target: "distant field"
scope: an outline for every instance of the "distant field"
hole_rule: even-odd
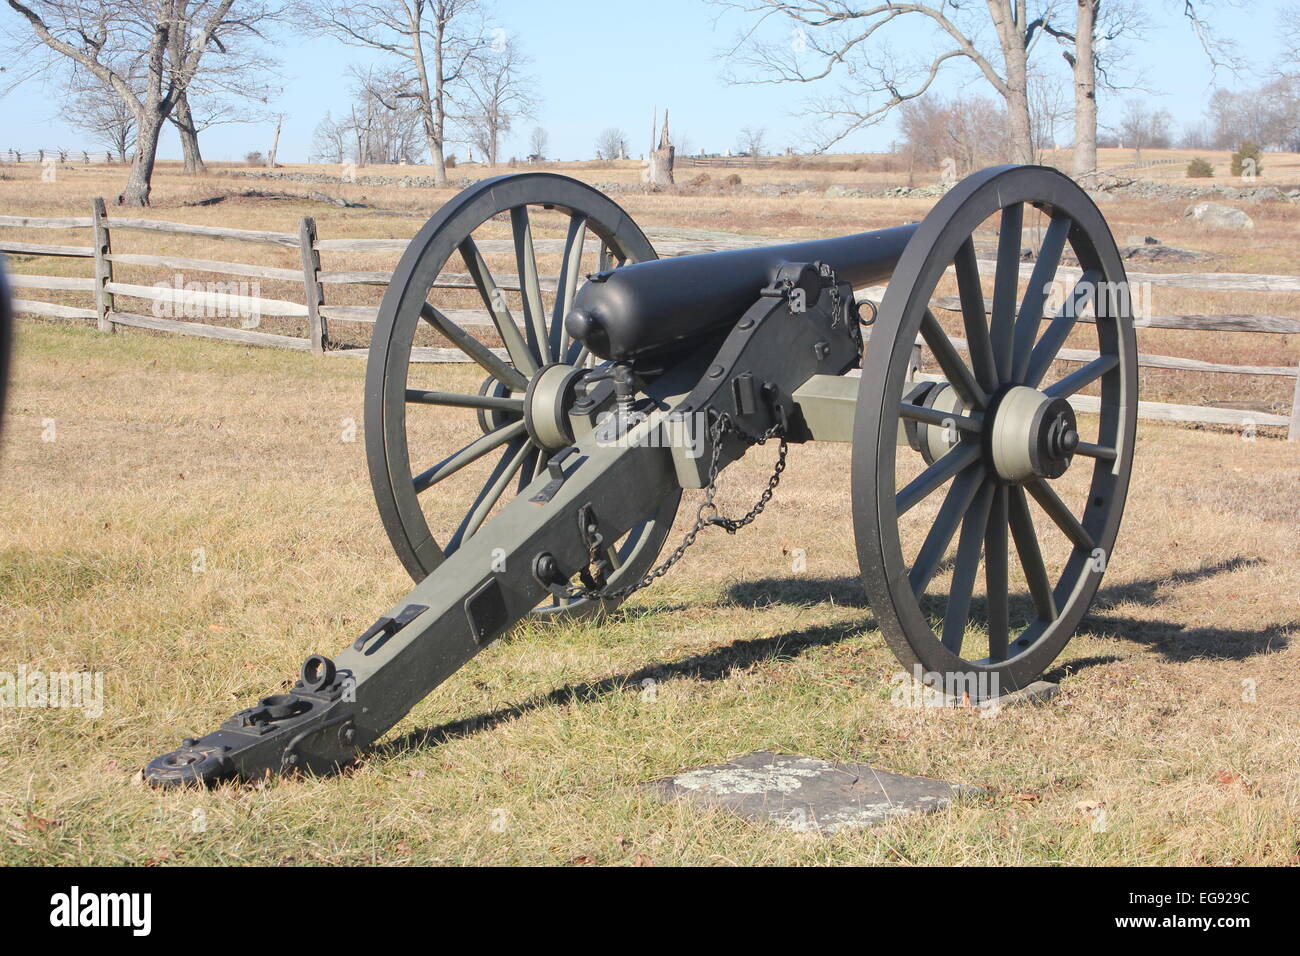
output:
[[[782,158],[760,168],[677,168],[681,194],[620,191],[616,198],[644,228],[701,230],[783,238],[811,238],[844,234],[921,219],[935,200],[919,198],[833,198],[822,195],[829,185],[875,187],[936,182],[934,170],[908,171],[900,157],[887,154]],[[175,163],[162,163],[155,183],[153,208],[144,215],[192,223],[295,232],[301,215],[315,216],[321,237],[406,237],[454,191],[341,182],[309,183],[243,177],[251,169],[243,164],[214,164],[207,176],[185,177]],[[1206,233],[1183,220],[1187,202],[1115,199],[1102,208],[1120,244],[1153,236],[1165,243],[1213,254],[1214,259],[1192,264],[1138,263],[1130,271],[1153,272],[1198,271],[1295,274],[1300,237],[1300,204],[1276,202],[1238,203],[1257,223],[1245,242],[1239,233]],[[113,197],[122,187],[124,168],[71,163],[59,170],[56,182],[41,182],[39,165],[0,164],[0,200],[6,213],[39,216],[87,216],[91,196]],[[1141,374],[1144,399],[1232,407],[1278,414],[1289,413],[1295,380],[1149,369]],[[1300,357],[1300,336],[1232,334],[1153,329],[1140,331],[1140,345],[1147,352],[1228,364],[1265,366],[1294,365]],[[1153,289],[1151,307],[1156,314],[1255,312],[1300,317],[1300,294],[1198,292],[1163,288]],[[115,251],[248,260],[292,269],[299,266],[297,251],[149,233],[122,234]],[[1177,163],[1128,169],[1122,175],[1151,180],[1244,185],[1229,176],[1227,152],[1147,150],[1140,157],[1145,164],[1174,158]],[[638,184],[640,161],[545,164],[541,167],[594,183]],[[1266,154],[1258,184],[1300,188],[1300,154]],[[86,261],[10,256],[14,271],[62,275],[88,275]],[[396,255],[324,254],[325,269],[392,269]],[[333,286],[327,300],[336,305],[376,305],[383,291],[377,287]],[[336,342],[362,347],[368,343],[369,326],[338,322],[330,330]],[[76,237],[47,230],[5,230],[6,237],[34,242],[70,242]],[[1183,177],[1187,160],[1196,154],[1215,164],[1216,179],[1189,181]],[[117,280],[147,284],[171,277],[155,269],[119,266]],[[701,172],[717,183],[733,173],[741,178],[741,189],[694,190],[685,185]],[[362,167],[357,176],[428,176],[427,166]],[[299,283],[264,281],[261,295],[298,301],[302,293]],[[767,183],[799,184],[807,188],[797,196],[760,195],[749,188]],[[1135,163],[1133,150],[1101,150],[1104,170]],[[278,171],[341,177],[340,166],[288,165]],[[462,163],[451,176],[478,178],[511,170]],[[368,208],[342,208],[309,198],[313,192],[366,204]],[[85,293],[43,293],[67,305],[88,305]],[[244,191],[281,194],[280,198],[241,197]],[[1077,332],[1069,345],[1083,347],[1084,332]],[[1069,167],[1069,154],[1048,155]],[[302,332],[267,324],[267,331]],[[188,205],[227,196],[212,205]]]

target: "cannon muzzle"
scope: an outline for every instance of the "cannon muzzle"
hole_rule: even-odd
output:
[[[565,321],[568,333],[600,358],[623,361],[668,355],[686,343],[732,327],[784,264],[823,262],[832,268],[839,279],[858,287],[886,281],[916,229],[916,223],[836,238],[646,261],[595,275],[579,291]]]

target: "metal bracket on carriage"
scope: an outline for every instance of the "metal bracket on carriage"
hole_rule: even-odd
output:
[[[353,761],[359,745],[353,711],[355,704],[351,674],[339,671],[328,657],[313,654],[303,663],[299,679],[288,692],[262,698],[256,706],[236,712],[215,731],[200,738],[186,738],[177,750],[155,758],[144,769],[144,779],[153,786],[168,787],[212,784],[236,776],[250,780],[271,769],[325,774]]]
[[[783,263],[777,270],[770,285],[761,289],[760,296],[783,298],[788,302],[790,314],[800,314],[816,304],[824,286],[835,283],[833,273],[821,263]]]
[[[780,388],[777,383],[800,383],[817,374],[839,375],[856,363],[860,354],[856,323],[844,322],[844,302],[852,300],[851,288],[817,265],[788,263],[778,268],[776,281],[759,296],[731,330],[698,384],[674,410],[674,418],[694,423],[697,440],[690,455],[676,444],[672,445],[678,480],[683,487],[704,488],[712,452],[711,429],[698,426],[702,420],[711,426],[716,415],[727,414],[743,433],[756,437],[777,424],[788,441],[805,441],[810,436],[793,399],[793,387]],[[725,435],[722,467],[741,456],[749,446],[739,435]],[[804,289],[807,283],[816,283],[816,297],[803,296],[804,312],[793,311],[787,293]]]

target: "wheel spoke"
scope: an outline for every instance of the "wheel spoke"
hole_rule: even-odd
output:
[[[1056,618],[1058,612],[1050,580],[1040,550],[1032,518],[1023,488],[1015,486],[1009,489],[1009,523],[1021,565],[1039,618],[1049,623]]]
[[[452,321],[447,316],[426,301],[421,308],[421,317],[427,321],[478,364],[512,390],[521,392],[527,389],[528,381],[519,371],[508,364],[481,342]]]
[[[506,487],[523,465],[524,460],[531,448],[530,442],[523,442],[517,447],[508,448],[490,477],[488,483],[481,492],[471,510],[466,516],[448,544],[446,551],[450,553],[458,548],[480,528],[493,507],[500,499]]]
[[[1055,213],[1046,231],[1035,261],[1014,330],[1014,359],[1011,379],[1016,382],[1023,382],[1030,356],[1043,316],[1043,308],[1056,274],[1073,221],[1063,213]]]
[[[990,325],[990,341],[997,365],[999,381],[1004,383],[1010,379],[1013,359],[1013,334],[1018,285],[1023,221],[1023,204],[1015,203],[1003,209],[1000,222],[998,247]]]
[[[617,571],[622,565],[622,560],[617,548],[613,543],[604,552],[604,557],[609,564],[611,571]]]
[[[446,478],[500,446],[525,434],[526,429],[523,421],[517,421],[481,436],[437,464],[414,477],[413,482],[417,494]]]
[[[999,379],[988,327],[983,293],[973,240],[968,237],[957,252],[954,262],[965,333],[972,365],[976,379],[984,392],[990,395],[998,388]]]
[[[484,395],[473,395],[413,389],[405,390],[406,403],[493,410],[522,414],[524,407],[522,399]]]
[[[552,354],[559,360],[568,353],[569,339],[563,320],[571,308],[581,273],[581,261],[587,228],[587,219],[575,216],[571,218],[560,270],[552,320],[551,335]]]
[[[915,595],[919,598],[924,592],[942,560],[953,537],[967,512],[984,479],[979,469],[970,468],[961,473],[951,486],[925,539],[909,574],[909,583]]]
[[[460,244],[460,252],[467,268],[491,316],[508,354],[525,376],[530,377],[536,373],[538,366],[509,310],[504,293],[498,288],[484,259],[472,237],[468,237]]]
[[[529,213],[527,205],[521,205],[510,210],[516,258],[529,343],[532,352],[539,364],[544,365],[552,361],[536,261],[535,247],[533,243]]]
[[[1026,490],[1031,494],[1052,520],[1077,547],[1090,553],[1095,546],[1092,538],[1075,517],[1073,513],[1048,484],[1039,478],[1025,484]]]
[[[576,367],[585,367],[590,355],[588,348],[583,344],[575,342],[570,344],[571,357],[567,359],[567,363]]]
[[[989,659],[994,662],[1007,660],[1009,642],[1008,579],[1008,489],[1004,486],[996,486],[992,500],[985,537],[985,566]]]
[[[977,434],[983,431],[983,416],[978,414],[974,416],[964,416],[904,401],[900,405],[900,416],[911,420],[938,427],[946,427],[950,424],[957,429]]]
[[[539,472],[539,468],[543,457],[540,449],[531,445],[532,453],[525,457],[518,481],[517,492],[521,493],[529,485]]]
[[[923,315],[920,332],[951,385],[968,404],[981,411],[988,405],[985,393],[932,312],[928,308]]]
[[[1031,351],[1024,379],[1025,385],[1036,389],[1077,322],[1078,316],[1093,298],[1101,280],[1101,272],[1091,270],[1085,272]]]
[[[1101,355],[1043,390],[1044,394],[1050,398],[1068,397],[1100,378],[1119,365],[1119,357],[1115,355]]]
[[[955,447],[915,478],[896,495],[896,514],[900,517],[959,472],[971,465],[979,458],[980,451],[978,442],[959,442]]]
[[[988,522],[992,497],[997,489],[993,482],[985,478],[962,522],[948,603],[945,613],[941,643],[954,654],[960,654],[968,620],[973,590]]]

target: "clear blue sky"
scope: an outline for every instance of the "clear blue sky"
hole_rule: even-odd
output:
[[[561,159],[591,158],[598,133],[614,125],[628,133],[633,154],[645,152],[653,109],[669,107],[672,127],[685,134],[693,151],[721,152],[735,145],[740,128],[766,127],[769,149],[803,145],[800,105],[814,90],[802,85],[731,86],[722,81],[719,55],[747,19],[696,0],[496,0],[496,23],[517,36],[531,60],[542,102],[536,122],[524,120],[506,142],[502,155],[525,154],[528,134],[535,124],[548,130],[551,154]],[[1259,85],[1262,75],[1214,76],[1174,0],[1142,0],[1153,23],[1144,41],[1133,45],[1154,105],[1171,111],[1178,127],[1201,117],[1208,92],[1216,85],[1235,87]],[[274,48],[282,57],[287,89],[275,107],[287,115],[279,149],[282,161],[306,161],[314,128],[328,108],[337,112],[348,101],[347,63],[367,59],[367,53],[327,40],[303,41],[288,35]],[[1,149],[83,148],[87,137],[64,122],[57,88],[32,81],[0,100]],[[1261,0],[1214,17],[1217,28],[1264,72],[1279,54],[1275,25],[1283,0]],[[271,126],[219,126],[202,134],[205,156],[226,161],[270,146]],[[840,147],[847,151],[887,150],[895,132],[891,122],[850,136]],[[970,65],[953,68],[937,88],[948,94],[961,89],[991,93]],[[892,34],[895,51],[927,51],[935,40],[919,23]],[[163,158],[179,158],[179,143],[168,133],[159,151]],[[1065,65],[1054,50],[1041,62],[1068,78]],[[1121,96],[1102,103],[1102,122],[1118,113]],[[6,5],[0,12],[0,23],[12,28],[16,19]]]

